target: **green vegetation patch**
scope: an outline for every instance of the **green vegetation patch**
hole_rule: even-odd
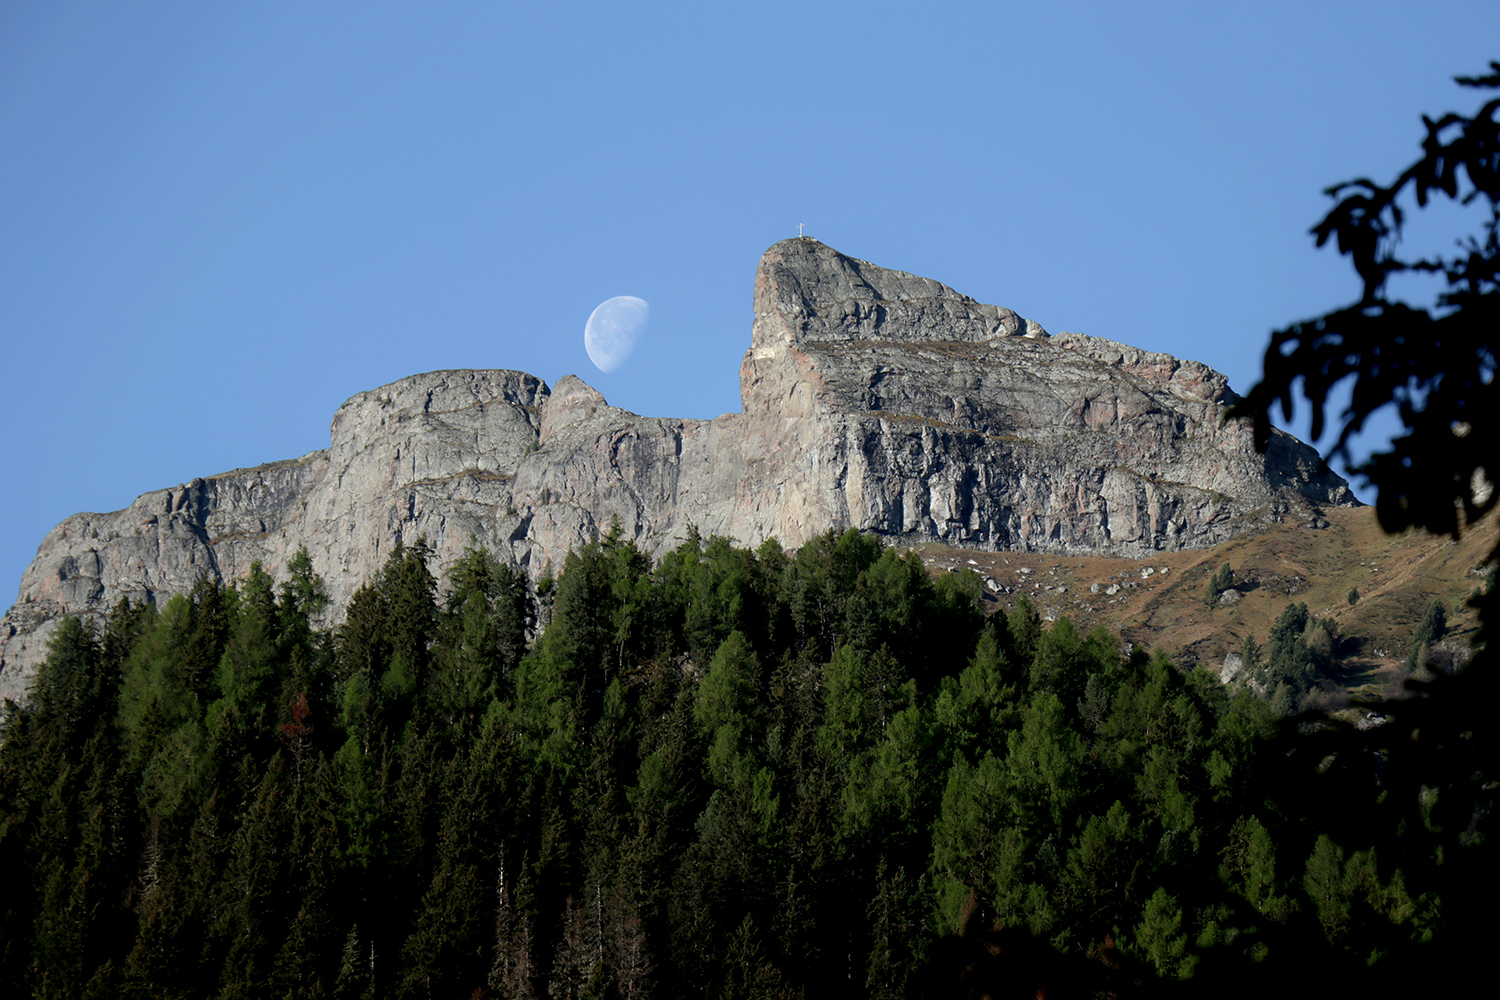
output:
[[[314,628],[327,602],[303,552],[280,584],[259,569],[230,588],[206,582],[160,608],[121,602],[101,632],[65,618],[27,708],[8,707],[0,756],[0,853],[10,874],[0,904],[0,938],[19,990],[39,996],[973,996],[1019,982],[1052,993],[1125,993],[1192,978],[1195,991],[1277,987],[1311,967],[1370,981],[1418,962],[1442,936],[1444,886],[1465,871],[1462,852],[1439,850],[1463,798],[1435,783],[1390,782],[1403,743],[1381,733],[1279,723],[1265,701],[1097,629],[1081,634],[1067,617],[1048,625],[1024,596],[1009,613],[984,616],[975,573],[928,574],[920,559],[853,532],[816,537],[791,556],[772,540],[753,551],[694,535],[655,564],[615,529],[537,586],[477,549],[455,564],[441,600],[424,544],[397,549],[331,633]],[[1266,662],[1317,665],[1319,621],[1290,608],[1266,642]]]

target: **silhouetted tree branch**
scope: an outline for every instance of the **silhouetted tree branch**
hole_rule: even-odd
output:
[[[1261,448],[1269,441],[1273,406],[1290,421],[1298,388],[1311,409],[1313,439],[1320,438],[1330,418],[1333,388],[1352,377],[1350,403],[1334,418],[1339,434],[1329,456],[1350,460],[1349,445],[1375,411],[1394,403],[1407,432],[1356,470],[1378,489],[1377,511],[1387,531],[1417,526],[1452,535],[1496,506],[1494,450],[1500,438],[1500,402],[1495,381],[1500,330],[1500,130],[1498,98],[1486,102],[1472,118],[1453,113],[1424,121],[1423,155],[1386,187],[1361,177],[1326,190],[1338,203],[1311,231],[1320,247],[1333,240],[1341,254],[1348,255],[1364,286],[1357,303],[1274,332],[1265,356],[1263,377],[1236,412],[1252,418]],[[1476,233],[1459,239],[1454,256],[1406,258],[1398,254],[1408,197],[1424,208],[1436,192],[1465,205],[1479,204],[1488,210]],[[1440,274],[1447,284],[1431,310],[1387,298],[1389,276],[1413,272]],[[1500,62],[1485,76],[1456,78],[1460,86],[1500,89]]]

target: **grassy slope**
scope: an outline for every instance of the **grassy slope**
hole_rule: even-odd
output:
[[[1352,689],[1398,691],[1411,635],[1429,602],[1439,598],[1450,608],[1450,635],[1471,635],[1475,621],[1463,604],[1480,583],[1478,568],[1495,543],[1499,521],[1483,523],[1456,541],[1419,532],[1385,535],[1371,507],[1327,510],[1324,528],[1287,524],[1206,550],[1160,554],[1148,560],[1021,553],[980,553],[934,545],[920,547],[923,558],[935,572],[971,566],[1002,589],[987,588],[990,608],[1009,608],[1021,592],[1027,593],[1049,619],[1067,614],[1082,632],[1101,624],[1133,643],[1167,648],[1185,665],[1194,662],[1218,671],[1227,652],[1239,650],[1247,633],[1264,642],[1275,619],[1289,602],[1302,601],[1314,615],[1334,617],[1347,641],[1342,649]],[[1242,599],[1210,608],[1204,602],[1211,575],[1227,561],[1235,572]],[[1346,596],[1357,587],[1360,599],[1351,607]],[[1112,583],[1120,588],[1113,596],[1106,591]]]

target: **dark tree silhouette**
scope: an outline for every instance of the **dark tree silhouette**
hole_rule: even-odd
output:
[[[1272,406],[1291,420],[1298,388],[1311,409],[1313,439],[1321,438],[1329,417],[1335,385],[1355,379],[1349,405],[1335,417],[1340,431],[1329,456],[1350,459],[1349,446],[1373,412],[1394,403],[1407,432],[1356,470],[1378,488],[1378,514],[1388,531],[1417,526],[1452,535],[1493,508],[1500,496],[1493,487],[1500,430],[1500,389],[1495,380],[1500,343],[1500,126],[1498,97],[1470,117],[1449,113],[1436,120],[1424,117],[1423,155],[1386,187],[1361,177],[1326,190],[1338,203],[1311,231],[1320,246],[1334,239],[1341,254],[1348,255],[1364,286],[1359,302],[1273,333],[1264,361],[1264,374],[1237,412],[1253,418],[1257,440],[1263,449],[1270,439]],[[1488,210],[1478,232],[1460,239],[1454,256],[1407,259],[1398,253],[1408,197],[1424,208],[1435,194]],[[1440,274],[1447,284],[1432,310],[1391,300],[1386,295],[1389,276],[1410,272]],[[1455,78],[1464,87],[1500,89],[1499,61],[1487,76]]]
[[[1290,420],[1298,390],[1310,408],[1315,439],[1329,422],[1334,387],[1353,378],[1349,405],[1332,417],[1339,431],[1329,457],[1349,458],[1349,445],[1373,412],[1393,403],[1406,431],[1356,470],[1378,490],[1377,514],[1388,532],[1414,527],[1457,536],[1497,506],[1500,438],[1500,235],[1500,98],[1492,98],[1470,117],[1454,113],[1424,120],[1422,156],[1386,187],[1362,178],[1327,189],[1337,204],[1312,231],[1320,247],[1332,239],[1361,277],[1364,292],[1357,303],[1273,333],[1265,355],[1263,379],[1235,412],[1253,419],[1258,444],[1269,443],[1272,406]],[[1434,863],[1410,868],[1443,898],[1442,935],[1426,969],[1406,969],[1415,987],[1436,967],[1458,977],[1457,964],[1476,964],[1487,953],[1496,870],[1494,845],[1489,840],[1498,762],[1493,717],[1498,686],[1495,648],[1484,643],[1500,619],[1492,576],[1500,545],[1490,552],[1491,582],[1471,601],[1479,616],[1478,652],[1467,671],[1408,684],[1408,698],[1383,707],[1394,723],[1357,737],[1367,752],[1343,759],[1375,760],[1383,820],[1360,832],[1407,857],[1424,856]],[[1477,231],[1458,239],[1453,256],[1406,258],[1398,250],[1410,202],[1423,209],[1437,193],[1482,213]],[[1446,283],[1430,309],[1388,298],[1388,278],[1405,273],[1436,274]],[[1491,62],[1488,75],[1455,78],[1460,87],[1500,90],[1500,62]],[[1327,735],[1348,745],[1350,733]]]

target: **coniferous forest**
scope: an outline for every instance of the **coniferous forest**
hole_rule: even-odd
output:
[[[1471,917],[1490,878],[1461,759],[1395,725],[1365,732],[1274,715],[1266,700],[1224,691],[1215,674],[1040,615],[1028,602],[986,617],[972,573],[931,576],[920,561],[854,532],[824,535],[789,556],[772,540],[752,551],[696,535],[656,564],[615,530],[536,586],[483,551],[470,550],[443,582],[431,576],[425,544],[398,548],[332,631],[322,629],[326,600],[304,552],[280,582],[259,571],[228,587],[207,581],[161,606],[120,604],[101,628],[65,619],[26,707],[8,706],[0,755],[0,939],[10,994],[43,997],[879,997],[1286,994],[1292,984],[1425,983],[1485,938]]]

